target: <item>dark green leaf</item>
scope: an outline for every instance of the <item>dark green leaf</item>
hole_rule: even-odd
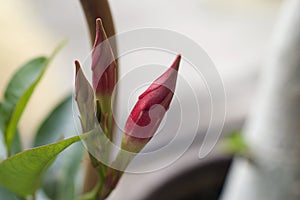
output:
[[[49,63],[53,58],[56,53],[60,50],[64,43],[60,43],[53,53],[49,58],[43,57],[36,58],[30,61],[24,65],[14,74],[7,87],[4,96],[2,103],[1,110],[3,118],[4,127],[5,141],[9,154],[10,152],[12,142],[16,133],[18,123],[21,116],[35,88],[42,77]]]
[[[43,182],[43,188],[45,192],[51,199],[60,200],[71,200],[75,199],[76,187],[75,181],[81,162],[80,162],[83,156],[83,146],[79,143],[73,145],[69,148],[60,154],[55,162],[49,169],[45,175]],[[68,96],[54,109],[42,124],[38,130],[34,142],[34,146],[37,146],[56,141],[60,139],[62,135],[66,136],[75,135],[74,122],[72,111],[72,96]]]
[[[46,57],[39,57],[27,63],[18,70],[13,77],[7,86],[2,104],[2,114],[4,118],[4,128],[6,144],[10,150],[12,141],[14,137],[15,131],[16,133],[17,124],[24,110],[27,103],[37,84],[41,78],[46,68],[48,62]]]
[[[0,198],[4,200],[19,200],[19,198],[14,194],[1,186],[0,187]]]
[[[46,194],[52,199],[59,200],[74,200],[77,195],[81,192],[81,185],[77,178],[80,167],[82,163],[81,162],[83,155],[83,148],[81,144],[82,143],[78,143],[73,145],[65,151],[60,154],[54,164],[50,167],[45,176],[43,182],[43,189]]]
[[[3,119],[1,111],[0,114],[0,161],[7,157],[6,147],[4,143],[4,139],[5,135],[4,137],[3,124]],[[1,102],[0,104],[0,112],[1,110]]]
[[[23,150],[23,146],[21,141],[20,134],[18,129],[16,129],[16,134],[15,132],[14,136],[11,146],[12,144],[11,149],[11,155],[13,155],[22,151]]]
[[[0,135],[1,133],[4,137],[4,119],[2,115],[2,104],[0,101]]]
[[[6,158],[7,156],[6,150],[3,137],[4,136],[0,135],[0,162]]]
[[[6,188],[10,190],[23,197],[33,194],[37,190],[41,183],[43,177],[46,171],[53,162],[58,154],[72,144],[80,140],[80,136],[76,136],[71,138],[52,144],[34,148],[22,152],[13,156],[12,156],[0,163],[0,184]]]
[[[7,157],[7,151],[4,139],[5,137],[3,127],[3,119],[1,111],[0,113],[0,141],[0,152],[1,150],[0,160]],[[14,154],[18,153],[18,152],[22,151],[23,148],[21,142],[19,133],[17,128],[17,133],[15,134],[12,142],[12,146],[11,153]],[[0,111],[1,109],[1,103],[0,105]]]
[[[47,117],[42,123],[37,132],[34,140],[33,145],[34,147],[51,143],[55,142],[59,140],[64,136],[66,137],[74,135],[74,122],[72,114],[72,97],[71,95],[66,98],[60,103],[54,109]]]

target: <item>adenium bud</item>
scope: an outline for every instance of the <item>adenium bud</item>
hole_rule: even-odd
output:
[[[96,121],[95,111],[94,92],[88,81],[85,77],[80,66],[80,63],[77,61],[75,61],[76,72],[75,77],[75,99],[77,103],[80,114],[80,118],[83,131],[83,132],[87,132],[93,129],[95,125]]]
[[[176,85],[177,77],[181,57],[179,54],[169,69],[153,82],[147,90],[139,96],[139,98],[129,116],[125,126],[125,133],[123,136],[121,149],[135,153],[138,153],[149,141],[154,135],[170,105]],[[104,185],[100,193],[103,197],[107,197],[110,193],[117,185],[123,173],[123,172],[135,155],[133,154],[129,154],[124,151],[119,151],[118,155],[112,164],[119,169],[109,168],[106,172]]]
[[[116,83],[117,76],[116,69],[116,64],[114,56],[109,42],[106,35],[102,22],[99,17],[96,21],[96,36],[92,52],[92,57],[93,87],[95,91],[96,96],[100,98],[104,96],[111,96]]]
[[[125,133],[123,137],[122,144],[122,148],[129,151],[135,152],[139,152],[144,146],[152,138],[159,126],[165,114],[169,108],[174,93],[181,56],[179,54],[169,69],[152,83],[148,89],[143,93],[139,96],[138,100],[130,114],[126,123],[125,128]]]
[[[96,19],[96,36],[92,52],[92,80],[98,106],[100,111],[98,112],[97,116],[100,121],[101,126],[103,130],[110,140],[112,138],[112,133],[113,121],[111,107],[111,103],[112,95],[117,79],[117,67],[113,53],[110,44],[108,40],[100,18]]]
[[[96,130],[98,129],[94,129],[97,127],[98,123],[96,116],[96,110],[94,93],[93,89],[86,78],[80,66],[80,64],[76,59],[75,64],[76,69],[75,80],[75,100],[76,100],[80,115],[80,120],[83,133],[91,132],[91,131]],[[104,154],[102,149],[100,148],[105,145],[99,145],[98,139],[97,135],[93,134],[88,135],[90,136],[84,139],[87,145],[87,148],[97,149],[101,154]],[[91,161],[92,165],[96,168],[103,165],[91,154],[89,154]],[[99,148],[94,148],[96,147],[94,146],[99,147]],[[97,138],[94,137],[96,136]]]

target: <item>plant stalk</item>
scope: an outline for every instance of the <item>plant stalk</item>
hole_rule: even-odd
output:
[[[95,26],[96,19],[100,17],[101,18],[108,38],[114,35],[115,35],[115,30],[112,16],[108,1],[109,0],[80,0],[81,5],[85,14],[90,34],[91,44],[93,45],[96,33]],[[98,182],[101,181],[105,181],[103,180],[99,180],[98,172],[92,165],[91,161],[87,162],[84,187],[84,191],[82,192],[86,193],[91,191],[96,187]],[[111,45],[112,49],[115,55],[117,55],[116,44],[114,43],[112,44]],[[102,165],[104,169],[108,168],[100,163],[98,164]]]
[[[81,5],[85,14],[86,19],[88,24],[90,34],[91,42],[92,46],[94,41],[96,32],[95,27],[95,23],[97,18],[101,18],[105,30],[108,38],[114,35],[115,35],[115,29],[112,15],[108,0],[80,0]],[[114,55],[118,55],[115,53],[116,49],[116,44],[111,44],[112,48],[114,52]]]

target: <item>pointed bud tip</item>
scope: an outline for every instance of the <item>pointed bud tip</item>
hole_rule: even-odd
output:
[[[103,27],[103,24],[101,18],[97,18],[96,21],[96,30],[101,27]]]
[[[171,68],[176,70],[177,71],[178,71],[181,59],[181,54],[178,54],[176,57],[176,58],[173,63],[172,62]]]
[[[76,61],[73,63],[75,63],[75,67],[76,73],[77,74],[80,69],[80,64],[78,60],[74,60]]]
[[[102,42],[107,39],[107,38],[104,28],[102,21],[100,18],[97,18],[96,21],[96,34],[94,43],[93,48],[94,49]]]

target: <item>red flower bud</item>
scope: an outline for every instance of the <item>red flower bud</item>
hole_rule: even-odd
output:
[[[125,134],[123,138],[122,144],[122,148],[128,150],[135,152],[140,151],[143,147],[152,137],[155,133],[159,126],[164,116],[167,111],[172,100],[176,84],[178,70],[180,62],[181,57],[179,54],[171,66],[167,71],[154,81],[146,91],[140,95],[138,100],[130,114],[125,126]]]
[[[117,67],[114,56],[112,51],[111,46],[108,40],[100,18],[96,19],[96,36],[92,52],[92,80],[97,102],[97,117],[104,132],[111,141],[113,137],[113,126],[114,122],[112,114],[111,103],[112,95],[117,79]]]
[[[117,76],[115,59],[109,42],[108,40],[100,18],[96,19],[96,36],[92,52],[92,60],[93,82],[93,87],[95,91],[96,95],[102,97],[106,95],[111,96],[116,83]]]
[[[177,77],[181,57],[179,54],[169,69],[152,83],[146,91],[140,95],[138,100],[130,114],[125,126],[125,133],[122,140],[122,149],[136,153],[138,153],[149,141],[154,135],[170,105],[176,85]],[[106,173],[104,185],[100,193],[105,197],[108,196],[118,183],[121,177],[123,172],[135,155],[122,151],[120,151],[114,162],[114,166],[118,168],[118,169],[109,168]]]

